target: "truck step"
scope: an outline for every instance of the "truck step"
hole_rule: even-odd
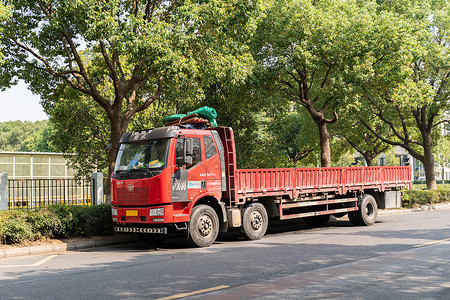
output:
[[[285,220],[298,218],[302,218],[316,216],[330,214],[342,213],[346,212],[355,211],[359,209],[356,207],[348,207],[350,208],[345,208],[332,210],[320,211],[302,213],[285,215],[280,215],[280,220]]]
[[[282,204],[282,208],[285,209],[299,207],[304,207],[321,205],[332,204],[342,203],[357,202],[357,198],[342,198],[340,199],[331,199],[315,201],[305,201],[293,203]]]

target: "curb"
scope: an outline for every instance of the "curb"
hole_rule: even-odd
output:
[[[138,240],[137,235],[119,235],[121,236],[116,236],[93,239],[63,243],[46,245],[19,247],[3,249],[0,249],[0,258],[8,258],[21,256],[41,254],[50,253],[55,253],[69,251],[88,249],[107,246],[137,242]]]
[[[402,213],[418,212],[425,211],[430,211],[440,209],[450,208],[450,203],[442,203],[444,204],[428,205],[423,205],[419,207],[413,208],[404,209],[400,208],[396,209],[387,209],[383,210],[379,209],[378,212],[379,215],[397,214]]]

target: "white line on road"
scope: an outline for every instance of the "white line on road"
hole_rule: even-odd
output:
[[[221,285],[223,286],[211,287],[213,288],[204,289],[186,293],[179,294],[161,298],[155,299],[156,300],[168,300],[177,299],[194,295],[196,295],[204,293],[218,290],[228,288],[231,286]]]

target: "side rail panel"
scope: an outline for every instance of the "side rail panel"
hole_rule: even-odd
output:
[[[295,170],[295,183],[296,197],[301,193],[331,192],[339,193],[342,187],[343,172],[343,168],[299,168]]]
[[[411,188],[411,171],[410,167],[347,167],[343,168],[321,168],[251,169],[241,169],[236,171],[236,184],[238,196],[241,199],[248,197],[281,196],[287,195],[292,199],[297,198],[299,194],[318,193],[331,193],[344,195],[350,192],[358,191],[368,189],[375,189],[381,191],[393,188]]]
[[[291,199],[293,196],[293,189],[295,169],[241,169],[236,171],[237,187],[239,198],[251,197],[274,196],[289,195]]]

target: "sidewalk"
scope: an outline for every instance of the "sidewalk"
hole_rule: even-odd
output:
[[[62,252],[94,248],[128,243],[137,242],[138,240],[137,236],[133,234],[120,234],[122,235],[106,236],[99,236],[88,238],[79,238],[59,240],[53,240],[46,242],[42,245],[36,245],[20,247],[21,246],[11,246],[4,248],[0,248],[0,259],[20,256]]]
[[[37,245],[21,247],[10,246],[6,248],[0,248],[0,259],[5,258],[30,255],[50,253],[54,253],[86,249],[129,243],[137,242],[138,240],[137,236],[133,234],[119,234],[121,235],[107,236],[100,236],[89,238],[81,238],[62,240],[53,240],[43,245]],[[450,208],[450,203],[443,203],[445,204],[425,205],[417,208],[407,209],[398,209],[380,210],[378,211],[379,215],[383,215],[405,213],[441,209]]]

